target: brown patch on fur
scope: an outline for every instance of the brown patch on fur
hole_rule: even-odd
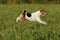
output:
[[[42,9],[40,11],[42,15],[45,15],[46,11]]]
[[[20,21],[24,21],[25,20],[25,16],[22,14],[21,13],[20,20]]]

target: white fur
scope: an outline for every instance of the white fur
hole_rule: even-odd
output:
[[[30,14],[33,15],[31,17],[27,17],[27,14],[25,17],[27,20],[32,21],[36,21],[43,24],[47,25],[47,23],[41,20],[40,17],[41,14],[40,11],[38,11]]]
[[[21,18],[19,17],[17,17],[16,22],[19,22],[17,21]]]

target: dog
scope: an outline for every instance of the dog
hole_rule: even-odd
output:
[[[33,13],[30,13],[25,10],[21,13],[19,17],[17,17],[16,22],[20,21],[24,21],[26,19],[30,21],[35,21],[41,23],[45,25],[46,25],[48,24],[44,21],[42,21],[40,17],[41,15],[44,16],[46,15],[46,11],[42,9],[40,10],[39,10]]]

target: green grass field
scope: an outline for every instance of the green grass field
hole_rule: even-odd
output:
[[[0,40],[60,40],[60,4],[28,4],[14,5],[4,5],[0,4]],[[40,9],[42,9],[42,8],[46,10],[47,14],[45,17],[41,17],[41,19],[46,21],[48,24],[49,25],[46,25],[40,24],[36,22],[32,22],[25,20],[26,21],[16,23],[16,19],[19,15],[21,12],[22,11],[25,9],[29,12],[34,12]]]

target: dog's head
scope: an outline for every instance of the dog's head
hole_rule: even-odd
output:
[[[46,11],[42,9],[41,8],[40,12],[42,16],[45,16],[46,15]]]
[[[24,21],[25,20],[25,16],[26,10],[25,10],[19,15],[21,16],[17,17],[16,22],[20,21]]]

